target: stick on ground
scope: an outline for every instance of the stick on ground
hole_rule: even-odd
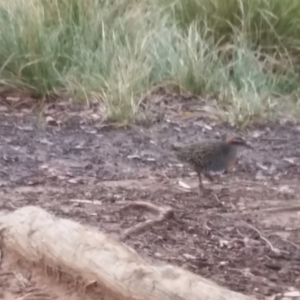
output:
[[[154,204],[142,201],[137,201],[130,203],[122,208],[121,211],[128,210],[126,209],[132,208],[136,209],[143,208],[154,214],[158,215],[154,218],[147,220],[146,221],[133,226],[124,231],[122,235],[122,239],[127,239],[130,235],[135,234],[139,234],[145,231],[149,228],[155,225],[159,224],[165,220],[173,217],[174,215],[172,208],[168,207],[160,207]]]

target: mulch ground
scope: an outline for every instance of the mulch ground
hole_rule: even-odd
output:
[[[5,108],[0,109],[0,210],[11,210],[27,205],[38,205],[60,216],[95,226],[99,229],[119,236],[142,255],[181,266],[239,292],[267,296],[300,288],[300,204],[299,200],[300,142],[300,123],[288,121],[276,125],[270,124],[255,126],[241,133],[233,127],[213,119],[206,104],[192,98],[176,95],[163,94],[154,96],[150,109],[151,117],[127,128],[108,126],[98,120],[96,106],[84,111],[80,108],[59,105],[48,107],[48,116],[42,120],[25,109],[11,112]],[[242,151],[236,168],[229,174],[216,176],[215,183],[203,182],[214,190],[213,194],[201,197],[198,192],[197,178],[190,168],[178,161],[170,149],[172,143],[188,143],[206,138],[218,138],[224,134],[240,133],[256,148]],[[172,213],[139,232],[129,230],[146,221],[158,217],[148,207],[128,205],[137,201],[149,203],[160,209],[170,208]]]

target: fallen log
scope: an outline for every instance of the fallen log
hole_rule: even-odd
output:
[[[98,299],[121,300],[127,299],[134,300],[254,300],[255,298],[231,291],[195,274],[175,266],[164,264],[152,263],[138,255],[135,251],[118,240],[91,227],[82,225],[71,220],[58,218],[38,207],[27,206],[10,213],[0,215],[1,245],[2,249],[6,255],[16,255],[19,259],[31,264],[50,267],[75,278],[81,278],[85,286],[96,285],[99,295]]]

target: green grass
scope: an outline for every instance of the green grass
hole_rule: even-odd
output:
[[[255,120],[263,119],[276,119],[279,115],[288,114],[298,115],[300,111],[299,97],[300,47],[300,2],[296,0],[283,1],[279,0],[170,0],[135,2],[131,0],[15,0],[11,2],[0,0],[0,83],[19,89],[28,89],[42,97],[53,92],[57,93],[64,92],[70,93],[75,99],[87,101],[98,99],[103,105],[102,113],[106,118],[114,121],[127,123],[135,119],[142,96],[158,85],[174,84],[197,95],[216,94],[218,98],[220,117],[228,121],[244,126]]]

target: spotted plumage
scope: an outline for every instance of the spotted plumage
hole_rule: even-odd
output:
[[[199,181],[199,186],[200,190],[204,190],[202,182],[201,174],[211,181],[213,181],[213,179],[209,172],[217,172],[225,170],[227,171],[235,164],[237,157],[237,149],[239,146],[243,147],[252,148],[241,137],[235,137],[224,140],[218,141],[204,141],[180,147],[178,146],[172,145],[172,148],[175,152],[179,160],[187,163],[192,166],[198,175]]]

